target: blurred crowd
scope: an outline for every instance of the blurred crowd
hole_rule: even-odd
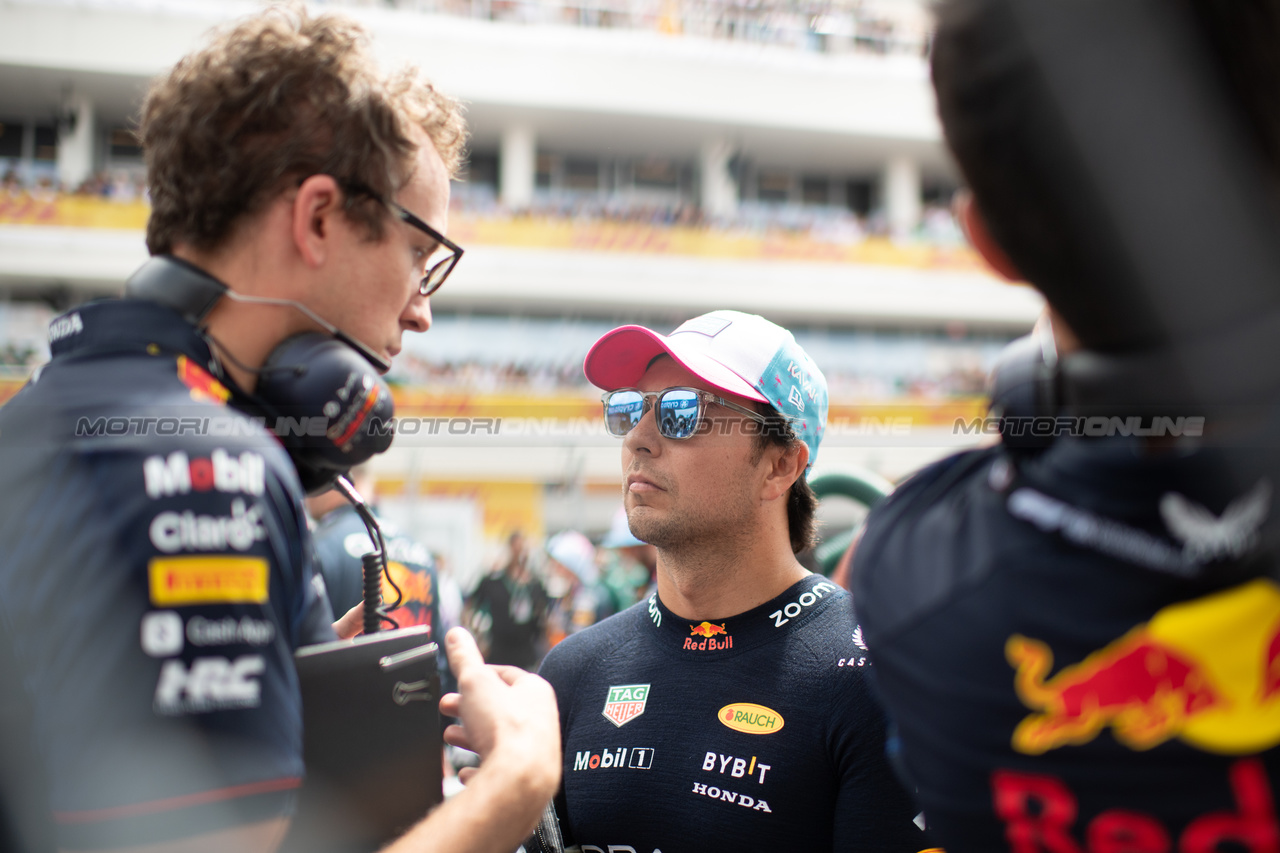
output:
[[[811,52],[927,56],[931,35],[923,3],[906,0],[792,0],[786,3],[752,3],[741,0],[328,0],[334,6],[382,6],[463,17],[535,25],[555,25],[638,30],[778,46]]]
[[[595,396],[599,391],[587,382],[581,367],[585,352],[558,362],[492,362],[476,360],[435,360],[408,353],[399,355],[390,378],[396,384],[419,387],[442,393],[548,395],[566,394]],[[832,369],[825,370],[830,395],[834,400],[944,399],[984,394],[987,372],[983,367],[950,365],[937,371],[905,371],[890,376]]]
[[[140,171],[127,169],[105,170],[96,172],[71,190],[64,187],[49,174],[28,174],[11,168],[6,170],[0,180],[0,196],[9,198],[30,197],[39,200],[54,201],[61,195],[87,196],[121,202],[130,202],[148,199],[145,177]]]
[[[455,216],[493,220],[521,218],[554,222],[597,223],[618,223],[659,228],[694,228],[758,239],[777,234],[803,237],[819,243],[847,246],[856,245],[869,238],[891,237],[888,220],[878,208],[862,215],[842,205],[743,200],[732,216],[708,217],[699,206],[686,200],[659,201],[651,197],[565,191],[536,193],[530,208],[515,215],[498,201],[496,190],[491,184],[455,184],[450,206]],[[0,203],[31,200],[49,202],[65,196],[97,198],[120,203],[147,201],[149,197],[143,173],[129,169],[99,170],[70,190],[46,173],[35,174],[7,168],[0,179]],[[949,198],[924,204],[918,224],[910,234],[897,236],[919,244],[952,249],[964,245],[963,236],[951,213]]]
[[[456,184],[450,203],[455,216],[500,220],[522,217],[551,221],[622,223],[660,228],[668,227],[699,228],[757,237],[778,233],[803,236],[817,242],[853,246],[869,238],[891,237],[889,221],[883,211],[877,208],[863,214],[841,205],[749,200],[740,201],[733,216],[708,217],[700,206],[685,200],[656,201],[651,197],[639,199],[622,194],[604,194],[597,192],[537,191],[528,210],[514,213],[502,205],[492,184]],[[965,246],[964,235],[952,215],[949,196],[923,205],[918,223],[910,235],[902,235],[915,242],[945,248]]]
[[[536,548],[524,532],[513,532],[508,539],[505,555],[465,598],[460,621],[475,634],[488,662],[516,666],[534,671],[548,650],[567,637],[642,600],[655,589],[656,549],[631,535],[624,512],[619,509],[608,532],[596,544],[577,530],[560,531]]]

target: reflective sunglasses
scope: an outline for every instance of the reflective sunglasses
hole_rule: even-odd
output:
[[[742,414],[763,425],[768,424],[765,416],[733,402],[699,389],[684,387],[670,387],[657,392],[644,392],[630,387],[607,392],[602,397],[606,429],[612,435],[621,437],[626,435],[636,426],[651,407],[655,407],[658,430],[663,437],[676,440],[687,440],[705,428],[706,404],[715,403]]]

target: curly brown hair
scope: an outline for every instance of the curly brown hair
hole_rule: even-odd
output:
[[[152,208],[146,235],[151,254],[169,253],[179,241],[206,252],[221,247],[242,220],[262,210],[287,187],[315,174],[331,174],[343,187],[365,187],[387,200],[412,179],[418,147],[413,128],[422,129],[439,153],[451,177],[457,173],[467,133],[458,103],[438,92],[413,66],[383,76],[373,62],[366,33],[356,22],[334,15],[310,16],[300,4],[274,6],[216,34],[209,45],[183,58],[167,75],[154,82],[143,105],[139,131],[144,150]],[[347,192],[344,210],[351,220],[366,227],[370,240],[381,240],[387,211],[366,193]]]

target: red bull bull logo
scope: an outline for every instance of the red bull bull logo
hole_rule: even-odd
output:
[[[434,598],[431,575],[414,571],[402,563],[392,560],[386,564],[390,577],[384,572],[381,583],[383,602],[394,602],[398,592],[391,585],[392,580],[398,588],[402,605],[388,614],[401,628],[422,625],[431,625],[431,608]]]
[[[230,397],[230,391],[221,383],[199,365],[183,355],[178,355],[176,364],[178,377],[190,390],[191,397],[195,400],[204,402],[223,403]]]
[[[690,625],[692,635],[703,637],[701,641],[695,640],[691,637],[684,639],[683,650],[704,650],[714,651],[732,648],[733,643],[732,638],[728,633],[724,623],[717,625],[704,621],[698,625]],[[714,639],[717,635],[722,636],[721,640]]]
[[[1150,621],[1137,626],[1120,638],[1049,678],[1054,656],[1046,643],[1019,635],[1011,636],[1005,645],[1006,658],[1015,670],[1014,687],[1023,704],[1037,711],[1021,721],[1012,735],[1013,748],[1025,754],[1040,754],[1059,747],[1088,743],[1109,726],[1116,740],[1134,750],[1149,750],[1175,737],[1204,751],[1222,754],[1248,754],[1280,744],[1280,587],[1270,580],[1259,579],[1225,591],[1161,609]]]

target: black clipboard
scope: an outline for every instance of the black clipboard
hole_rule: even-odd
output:
[[[436,660],[437,645],[430,641],[430,627],[419,626],[300,648],[295,653],[303,706],[305,780],[299,796],[299,806],[282,850],[294,853],[350,853],[376,850],[405,831],[442,800],[442,740],[438,706],[440,691]]]

